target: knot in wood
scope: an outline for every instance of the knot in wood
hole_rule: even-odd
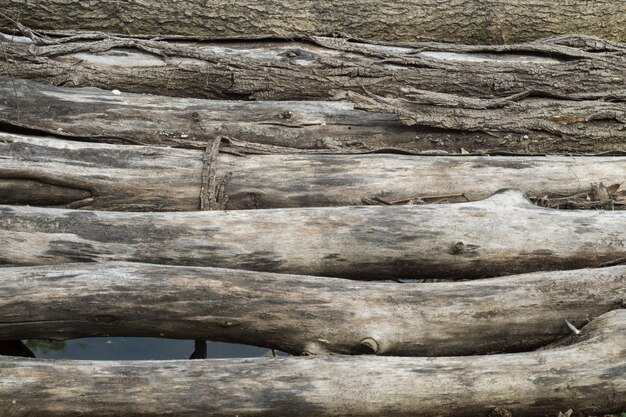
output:
[[[464,252],[465,248],[465,247],[464,243],[459,241],[460,242],[457,242],[452,245],[451,252],[453,254],[460,254]]]
[[[192,112],[191,115],[193,121],[198,122],[200,121],[200,116],[198,112]]]
[[[364,339],[359,344],[365,349],[365,353],[374,354],[378,352],[379,351],[379,347],[378,342],[374,339],[369,337]]]

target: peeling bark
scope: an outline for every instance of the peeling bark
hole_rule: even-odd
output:
[[[16,204],[119,211],[190,211],[199,210],[202,190],[202,171],[208,162],[215,171],[214,195],[221,194],[215,207],[229,209],[250,209],[369,205],[417,204],[474,201],[489,197],[499,189],[517,187],[539,204],[553,207],[626,208],[626,196],[618,187],[626,181],[626,157],[553,157],[415,156],[375,154],[369,155],[251,155],[244,157],[221,153],[214,159],[205,162],[204,151],[148,146],[116,145],[67,141],[59,139],[0,133],[0,204]],[[605,200],[594,194],[600,183],[614,188],[608,190]]]
[[[361,283],[333,278],[286,275],[223,269],[120,263],[66,264],[56,266],[0,268],[0,338],[63,339],[96,336],[135,336],[209,340],[263,346],[297,355],[330,353],[405,356],[449,356],[532,350],[571,334],[565,320],[580,328],[599,315],[623,306],[626,299],[626,266],[568,271],[546,272],[456,283],[416,284]]]
[[[404,87],[483,98],[498,97],[530,91],[559,97],[603,93],[623,89],[626,78],[626,45],[580,36],[567,36],[522,44],[502,46],[469,46],[433,43],[385,46],[337,38],[316,37],[297,41],[211,42],[176,42],[87,34],[49,41],[36,38],[36,45],[23,38],[16,39],[6,35],[1,42],[0,74],[58,85],[99,88],[139,93],[157,93],[171,96],[222,99],[281,100],[330,99],[340,91],[361,92],[365,89],[375,94],[401,96]]]
[[[104,90],[59,88],[24,80],[0,77],[0,122],[6,130],[18,131],[24,129],[84,140],[172,146],[204,149],[208,143],[218,137],[224,138],[220,149],[240,153],[358,153],[392,151],[419,154],[471,153],[492,154],[595,154],[605,152],[626,152],[626,143],[623,122],[624,104],[616,97],[606,96],[606,101],[589,99],[581,101],[524,97],[491,101],[472,100],[472,104],[499,105],[491,110],[459,108],[458,104],[428,103],[423,99],[420,105],[419,121],[410,121],[411,127],[404,124],[393,114],[355,110],[352,104],[345,102],[240,102],[174,98],[126,93],[119,95]],[[370,110],[379,105],[369,96],[367,102],[352,94],[353,99]],[[533,113],[522,118],[514,111],[532,109]],[[488,130],[480,124],[483,117],[491,122]],[[454,119],[442,116],[442,112],[460,115]],[[388,106],[388,111],[398,113],[398,106]],[[537,108],[536,102],[546,106],[543,110]],[[455,98],[458,103],[463,103],[463,98]],[[501,119],[493,120],[496,113]]]
[[[0,25],[9,26],[16,20],[35,29],[82,29],[115,32],[123,34],[182,35],[211,37],[267,35],[277,37],[292,37],[304,34],[342,32],[363,38],[406,41],[423,40],[472,43],[503,43],[525,41],[558,34],[579,33],[626,41],[626,20],[623,0],[568,1],[559,0],[548,3],[538,0],[475,0],[460,2],[443,2],[435,0],[389,1],[360,0],[332,2],[306,0],[295,3],[283,0],[225,1],[161,1],[157,4],[148,0],[117,1],[39,0],[35,2],[24,0],[1,0],[0,7],[5,14],[0,19]]]
[[[261,358],[257,359],[206,361],[38,361],[26,359],[0,358],[0,398],[5,405],[4,416],[46,415],[51,417],[104,416],[118,415],[150,417],[166,414],[188,416],[297,416],[302,417],[347,416],[368,417],[382,415],[407,416],[477,416],[510,414],[528,416],[556,416],[560,411],[575,410],[577,416],[616,413],[626,409],[626,311],[618,310],[599,317],[570,339],[568,344],[535,352],[481,356],[432,358],[364,357]]]
[[[540,208],[531,204],[520,191],[505,190],[481,202],[438,205],[380,207],[346,207],[233,211],[141,213],[86,211],[10,206],[0,206],[0,264],[34,265],[115,260],[181,265],[212,266],[239,269],[364,279],[415,278],[475,278],[533,271],[582,268],[626,259],[625,211],[565,211]]]

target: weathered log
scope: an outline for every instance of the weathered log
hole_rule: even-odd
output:
[[[5,36],[1,41],[0,75],[31,79],[50,84],[81,87],[93,87],[130,92],[201,98],[273,100],[331,99],[339,91],[370,92],[375,94],[402,96],[404,87],[481,98],[508,95],[532,91],[536,94],[564,97],[577,97],[623,90],[626,77],[626,45],[582,36],[566,36],[523,44],[500,46],[472,46],[427,43],[404,46],[386,46],[353,41],[347,39],[317,37],[299,41],[199,42],[189,43],[105,36],[87,33],[76,37],[63,38],[50,42],[38,38],[38,44],[29,43],[28,39]]]
[[[406,126],[392,114],[355,110],[352,104],[344,102],[242,102],[173,98],[125,93],[118,96],[105,90],[58,88],[25,80],[0,77],[0,122],[6,129],[45,132],[58,136],[102,141],[198,148],[205,148],[208,142],[220,136],[225,138],[221,147],[240,153],[359,153],[381,151],[432,154],[464,152],[494,154],[510,153],[527,154],[547,154],[554,153],[577,154],[626,151],[626,134],[623,128],[623,103],[585,100],[581,101],[520,97],[516,100],[501,100],[497,109],[484,111],[459,109],[459,104],[426,103],[422,100],[419,125]],[[545,108],[521,119],[517,110],[535,106],[540,101]],[[490,119],[489,131],[478,123],[481,116]],[[464,118],[441,117],[441,113],[464,114]],[[354,100],[364,106],[363,100],[353,95]],[[390,106],[388,111],[397,112],[397,106]],[[516,110],[503,115],[503,109]],[[494,120],[492,114],[504,117]],[[602,114],[605,120],[597,120]]]
[[[477,416],[500,415],[529,416],[554,416],[569,409],[575,410],[577,416],[616,413],[626,409],[626,310],[616,310],[600,317],[585,327],[579,335],[572,336],[569,344],[535,352],[479,356],[423,358],[331,356],[304,358],[263,358],[242,360],[150,361],[99,362],[95,361],[41,361],[30,359],[0,358],[0,398],[4,404],[3,412],[6,417],[42,415],[53,417],[101,416],[122,415],[130,417],[146,417],[167,415],[202,416],[288,416],[311,417],[339,416],[366,417],[387,415],[400,416]]]
[[[544,270],[583,268],[626,259],[626,230],[623,226],[626,219],[626,212],[570,211],[547,209],[534,206],[520,191],[504,190],[483,201],[467,203],[413,206],[375,207],[348,207],[195,212],[139,213],[69,210],[20,206],[0,206],[0,264],[33,265],[110,260],[122,260],[166,264],[225,267],[239,269],[364,279],[415,278],[474,278]]]
[[[445,356],[533,350],[572,333],[565,320],[579,328],[608,311],[626,306],[626,266],[569,271],[547,272],[454,283],[418,284],[358,283],[342,279],[265,273],[223,269],[106,262],[36,267],[0,267],[0,340],[21,337],[32,339],[62,339],[95,336],[134,336],[200,339],[265,346],[297,355],[331,353],[406,356]]]
[[[0,25],[11,27],[18,21],[35,29],[82,29],[114,32],[123,34],[180,35],[212,37],[265,35],[275,37],[292,37],[304,34],[325,34],[338,31],[362,38],[409,41],[420,40],[473,43],[501,43],[527,41],[542,37],[572,33],[581,33],[626,41],[624,2],[620,0],[569,1],[559,0],[548,3],[537,0],[474,0],[462,2],[442,2],[435,0],[390,1],[358,0],[334,2],[302,1],[295,3],[286,0],[224,1],[162,1],[157,4],[148,0],[118,1],[99,1],[96,7],[88,2],[60,0],[41,0],[34,2],[23,0],[1,0],[0,7],[4,13],[0,19]]]
[[[0,133],[0,204],[19,204],[105,210],[134,211],[191,211],[200,209],[203,169],[213,167],[215,175],[214,185],[220,187],[220,198],[215,208],[240,209],[338,206],[372,204],[414,204],[438,202],[476,201],[489,197],[499,189],[517,187],[541,205],[559,207],[626,208],[626,195],[610,188],[605,199],[594,197],[593,191],[602,184],[617,187],[626,180],[626,157],[513,157],[479,156],[435,157],[374,154],[370,155],[251,155],[244,157],[221,153],[213,158],[206,158],[204,151],[148,146],[117,145],[67,141],[59,139]]]

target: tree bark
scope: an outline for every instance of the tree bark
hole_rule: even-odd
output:
[[[59,417],[124,415],[129,417],[170,415],[199,416],[234,416],[367,417],[385,415],[404,416],[482,416],[493,415],[554,416],[569,409],[576,410],[576,415],[599,415],[620,412],[626,408],[626,313],[620,309],[600,317],[585,327],[579,335],[572,337],[569,344],[535,352],[481,356],[425,358],[327,356],[308,358],[269,358],[211,361],[42,361],[0,357],[0,399],[5,403],[4,414],[8,417],[32,415]]]
[[[394,104],[385,109],[399,114],[410,127],[403,123],[393,114],[355,110],[352,104],[345,102],[239,102],[173,98],[125,93],[119,96],[103,90],[59,88],[24,80],[0,77],[0,122],[4,130],[45,132],[56,136],[101,141],[197,148],[204,148],[217,137],[225,138],[220,148],[240,153],[332,153],[399,152],[417,154],[473,153],[488,154],[589,154],[626,151],[626,134],[623,128],[624,103],[618,101],[618,95],[606,96],[606,100],[566,100],[524,97],[491,101],[471,101],[474,107],[464,104],[463,98],[455,97],[456,102],[429,102],[422,98],[419,114],[409,113],[413,119],[407,120]],[[380,103],[367,96],[350,95],[359,105],[371,110]],[[492,106],[491,110],[479,110],[477,105]],[[488,130],[479,123],[484,119],[489,121]],[[450,114],[460,114],[454,120]]]
[[[223,1],[208,2],[197,0],[152,2],[147,0],[86,2],[82,1],[46,0],[31,2],[24,0],[1,0],[0,7],[5,15],[0,20],[0,25],[12,27],[15,20],[35,29],[82,29],[114,32],[123,34],[184,35],[209,37],[254,36],[263,35],[288,38],[305,34],[324,34],[338,31],[362,38],[409,41],[422,40],[471,43],[501,43],[527,41],[542,37],[572,33],[579,33],[626,41],[626,21],[623,1],[599,0],[590,1],[577,0],[573,1],[559,0],[547,4],[538,0],[476,0],[461,2],[442,2],[434,0],[391,1],[357,0],[336,2],[302,1],[296,4],[285,0]]]
[[[551,207],[626,208],[626,195],[616,187],[626,180],[626,157],[580,157],[414,156],[377,154],[367,155],[250,155],[243,157],[221,153],[213,158],[206,158],[203,151],[150,146],[116,145],[67,141],[59,139],[0,133],[0,204],[17,204],[120,211],[191,211],[200,209],[203,170],[213,168],[215,173],[213,194],[221,195],[213,208],[240,209],[316,207],[378,204],[383,205],[475,201],[489,197],[499,189],[515,187],[523,191],[537,204]],[[603,187],[608,190],[604,199],[593,193]]]
[[[442,205],[379,207],[352,207],[198,212],[138,213],[68,210],[11,206],[0,206],[0,262],[6,264],[33,265],[110,260],[123,260],[167,264],[224,267],[239,269],[364,279],[414,278],[475,278],[544,270],[583,268],[610,262],[623,261],[626,256],[625,212],[567,211],[540,208],[534,205],[519,191],[505,190],[484,201]]]
[[[442,356],[484,354],[503,351],[510,352],[534,349],[571,334],[565,319],[578,328],[610,310],[626,306],[626,266],[569,271],[547,272],[463,282],[424,284],[357,283],[341,279],[265,273],[223,269],[122,263],[115,262],[35,267],[0,268],[0,338],[61,339],[97,336],[130,336],[198,339],[264,346],[297,355],[330,353],[405,356]]]
[[[79,36],[48,41],[37,37],[36,45],[26,38],[14,39],[7,35],[1,43],[0,75],[31,79],[50,84],[80,87],[92,87],[129,92],[200,98],[257,100],[291,100],[330,99],[340,91],[368,92],[381,95],[402,96],[404,88],[409,88],[481,98],[500,97],[531,91],[535,94],[566,98],[623,90],[626,71],[626,45],[580,36],[567,36],[522,44],[502,46],[467,46],[451,44],[377,45],[340,38],[315,37],[299,41],[207,42],[177,42],[117,37],[86,33]]]

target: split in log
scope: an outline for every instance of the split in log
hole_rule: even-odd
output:
[[[626,195],[618,186],[626,181],[626,157],[523,157],[461,156],[349,155],[261,155],[235,156],[222,153],[206,160],[204,151],[148,146],[116,145],[67,141],[58,139],[0,133],[0,204],[17,204],[120,211],[192,211],[200,208],[203,169],[211,166],[215,175],[212,193],[220,196],[214,208],[242,209],[339,206],[377,204],[381,205],[438,203],[482,200],[500,189],[515,187],[525,192],[531,200],[542,206],[573,208],[626,208]]]
[[[360,283],[341,279],[208,268],[169,266],[113,262],[49,266],[0,268],[0,338],[61,339],[97,336],[134,336],[208,340],[264,346],[297,355],[330,353],[405,356],[444,356],[481,354],[535,349],[571,334],[565,320],[580,328],[590,320],[611,310],[626,307],[626,266],[540,273],[462,282],[425,284]]]
[[[466,99],[472,106],[459,107],[464,99],[446,103],[432,101],[422,100],[420,113],[411,112],[410,127],[400,122],[394,114],[356,110],[350,102],[244,102],[173,98],[125,93],[116,96],[110,90],[58,88],[25,80],[0,77],[0,121],[6,130],[18,131],[25,129],[64,137],[101,141],[199,148],[204,149],[210,141],[218,137],[226,138],[221,148],[240,153],[356,153],[389,151],[430,154],[452,153],[521,154],[591,154],[626,151],[626,132],[623,128],[624,104],[616,96],[605,100],[571,100],[526,97],[487,101]],[[370,111],[376,105],[359,100],[360,96],[351,96]],[[495,108],[487,111],[476,109],[476,103]],[[399,113],[398,106],[387,106],[387,111]],[[490,120],[489,131],[482,126],[483,120]],[[532,117],[521,109],[533,109]],[[537,110],[537,102],[546,107]],[[442,117],[441,112],[455,117]]]
[[[21,206],[0,206],[0,264],[33,265],[112,260],[121,260],[165,264],[224,267],[238,269],[363,279],[424,278],[453,279],[477,278],[543,270],[575,269],[622,261],[626,258],[626,211],[557,210],[536,207],[519,191],[503,190],[486,200],[467,203],[413,206],[316,208],[228,211],[145,213],[70,210]]]
[[[37,38],[36,45],[27,38],[15,38],[5,35],[1,40],[0,75],[31,79],[50,84],[79,87],[93,87],[128,92],[215,99],[290,100],[330,99],[342,91],[364,92],[401,97],[404,88],[408,88],[480,98],[500,97],[529,92],[536,95],[576,99],[623,90],[626,77],[626,45],[580,36],[565,36],[524,44],[497,46],[473,46],[429,43],[406,46],[388,46],[351,41],[347,39],[316,37],[298,41],[206,42],[174,42],[109,36],[86,33],[75,37],[57,39],[51,42]]]
[[[360,0],[329,2],[306,0],[295,3],[287,0],[207,1],[196,0],[152,2],[148,0],[116,1],[100,1],[97,8],[86,2],[61,0],[1,0],[0,26],[11,27],[18,21],[34,29],[65,30],[76,29],[105,31],[123,34],[178,35],[209,37],[252,36],[292,37],[304,34],[325,34],[338,31],[362,38],[401,41],[429,40],[445,42],[483,43],[496,44],[533,40],[540,37],[571,33],[580,33],[626,41],[626,20],[623,0],[558,0],[548,3],[536,0],[473,0],[461,2],[443,2],[435,0],[390,1]]]
[[[417,358],[336,356],[301,358],[264,358],[241,360],[158,361],[41,361],[30,359],[0,358],[0,399],[4,403],[3,416],[45,415],[49,417],[106,416],[149,417],[167,414],[190,417],[265,416],[331,417],[412,416],[435,417],[505,415],[537,417],[553,416],[572,408],[579,415],[600,415],[620,412],[626,409],[626,310],[616,310],[597,318],[566,344],[535,352],[462,357]]]

